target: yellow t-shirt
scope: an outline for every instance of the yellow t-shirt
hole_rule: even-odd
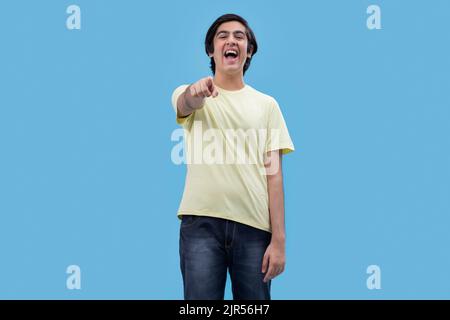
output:
[[[184,128],[184,157],[187,167],[187,171],[184,191],[178,212],[178,218],[185,214],[216,217],[239,222],[271,233],[267,184],[263,156],[269,151],[281,149],[283,154],[293,151],[294,147],[278,104],[274,98],[260,92],[246,84],[242,89],[234,91],[226,90],[216,86],[219,96],[205,98],[204,106],[183,118],[177,117],[176,121]],[[182,85],[175,89],[172,96],[172,105],[177,114],[177,100],[189,85]]]

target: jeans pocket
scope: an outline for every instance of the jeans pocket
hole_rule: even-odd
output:
[[[190,227],[194,225],[200,218],[199,216],[193,215],[182,215],[182,218],[181,227],[184,228]]]

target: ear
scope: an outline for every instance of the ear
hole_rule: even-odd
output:
[[[248,59],[249,57],[250,59],[253,53],[253,48],[251,45],[248,51],[247,55]]]

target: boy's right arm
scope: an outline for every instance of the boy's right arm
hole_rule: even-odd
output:
[[[211,96],[215,98],[218,94],[218,92],[214,85],[212,77],[206,77],[192,84],[187,87],[183,94],[180,95],[177,101],[177,111],[179,117],[186,117],[196,110],[202,108],[204,104],[204,99]]]

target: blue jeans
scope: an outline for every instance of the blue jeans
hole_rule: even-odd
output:
[[[203,216],[183,215],[180,230],[180,264],[184,287],[184,299],[189,300],[223,300],[226,282],[227,271],[229,271],[232,286],[233,300],[270,300],[270,288],[271,282],[263,283],[264,275],[262,271],[262,262],[265,251],[271,241],[271,233],[236,222],[218,218]]]

